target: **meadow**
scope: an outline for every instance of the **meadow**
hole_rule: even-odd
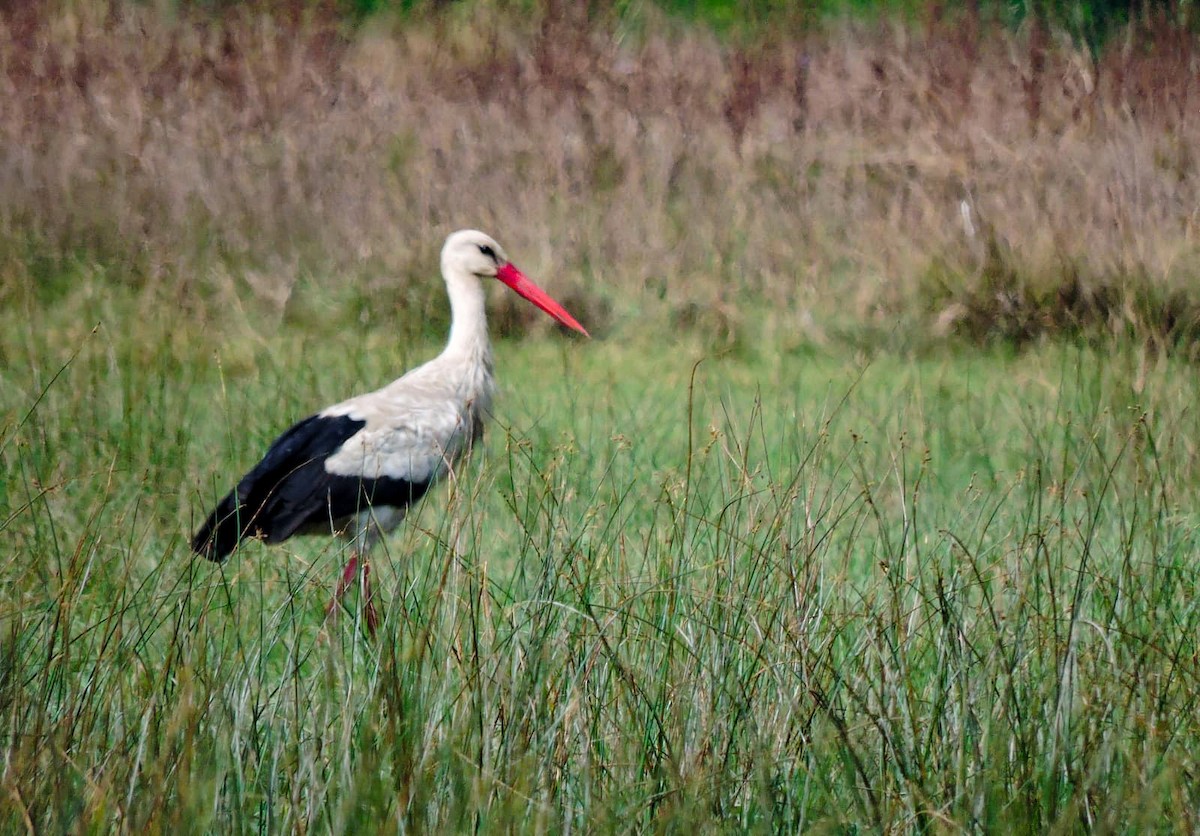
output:
[[[376,642],[365,637],[353,596],[344,617],[326,624],[323,610],[345,554],[323,539],[245,548],[223,569],[192,558],[185,542],[198,517],[285,423],[322,402],[380,383],[438,346],[397,344],[387,326],[363,329],[347,344],[300,328],[219,345],[177,311],[147,315],[138,329],[67,327],[6,315],[6,351],[30,387],[5,426],[3,652],[5,830],[81,830],[636,829],[684,827],[949,829],[1193,827],[1197,743],[1196,467],[1196,375],[1180,363],[1068,346],[927,356],[757,352],[721,358],[690,338],[675,346],[549,339],[500,345],[503,394],[484,454],[450,490],[428,499],[377,560],[387,617]]]
[[[348,31],[326,19],[231,11],[214,20],[119,4],[67,3],[33,22],[4,11],[0,57],[13,106],[0,112],[0,821],[3,832],[750,831],[1195,831],[1200,800],[1200,605],[1195,601],[1200,465],[1194,310],[1196,92],[1184,81],[1147,86],[1155,68],[1190,59],[1185,37],[1096,53],[1043,43],[1044,91],[1026,61],[1036,34],[942,23],[837,22],[780,36],[718,36],[652,13],[580,23],[552,2],[527,15],[484,3]],[[353,593],[336,620],[323,616],[345,549],[325,538],[247,545],[222,567],[192,557],[186,542],[199,520],[281,429],[324,404],[378,386],[439,350],[447,319],[435,258],[444,233],[469,223],[495,232],[518,263],[594,330],[596,340],[570,338],[493,294],[500,393],[481,456],[416,510],[375,557],[385,621],[372,641]]]

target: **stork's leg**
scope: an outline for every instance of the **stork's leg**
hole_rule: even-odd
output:
[[[332,616],[346,593],[356,582],[361,571],[361,591],[364,604],[364,617],[370,634],[374,637],[378,624],[378,615],[373,603],[374,593],[370,580],[370,565],[365,556],[360,558],[358,551],[354,550],[344,569],[333,598],[326,610],[326,618]]]
[[[344,568],[342,577],[338,584],[335,594],[326,610],[326,617],[331,616],[350,587],[354,582],[358,572],[359,558],[356,551],[352,551],[351,556]]]
[[[375,636],[378,624],[378,615],[373,602],[374,596],[373,588],[370,582],[370,565],[365,558],[362,562],[362,575],[363,579],[362,594],[364,605],[364,616],[368,630],[371,636]]]

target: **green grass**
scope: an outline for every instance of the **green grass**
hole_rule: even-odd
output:
[[[1026,352],[954,351],[919,356],[752,344],[718,357],[696,341],[621,334],[593,343],[555,337],[497,346],[502,392],[484,451],[452,487],[430,497],[375,557],[387,615],[378,641],[365,638],[355,598],[335,624],[322,617],[344,553],[322,538],[244,548],[223,568],[191,558],[185,543],[197,520],[286,424],[327,402],[382,383],[439,347],[399,344],[383,315],[359,332],[323,332],[312,323],[286,323],[267,335],[192,325],[185,314],[77,290],[50,305],[0,312],[0,830],[9,831],[509,830],[864,830],[1194,829],[1200,747],[1196,585],[1198,388],[1193,368],[1117,347],[1104,352],[1050,343]]]

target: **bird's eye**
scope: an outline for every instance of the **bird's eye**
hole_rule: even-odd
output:
[[[490,246],[486,245],[479,245],[479,249],[482,254],[490,259],[495,260],[496,258],[494,250]]]

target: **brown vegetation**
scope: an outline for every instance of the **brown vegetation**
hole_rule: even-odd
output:
[[[364,292],[398,295],[419,316],[444,316],[431,275],[443,234],[465,224],[487,228],[589,320],[677,321],[734,333],[767,305],[777,312],[766,327],[815,339],[850,322],[962,331],[1023,337],[1066,323],[1097,324],[1167,343],[1197,330],[1190,288],[1200,267],[1200,69],[1196,39],[1163,20],[1143,19],[1094,57],[1040,24],[1010,32],[969,12],[910,25],[840,23],[725,42],[663,20],[590,19],[572,4],[548,3],[532,17],[479,4],[396,25],[369,23],[355,32],[319,13],[229,11],[219,19],[171,15],[140,5],[96,2],[0,11],[0,301],[58,282],[65,268],[178,298],[216,319],[233,299],[284,312],[300,275],[330,289],[351,280]],[[1138,313],[1172,310],[1170,328]]]

